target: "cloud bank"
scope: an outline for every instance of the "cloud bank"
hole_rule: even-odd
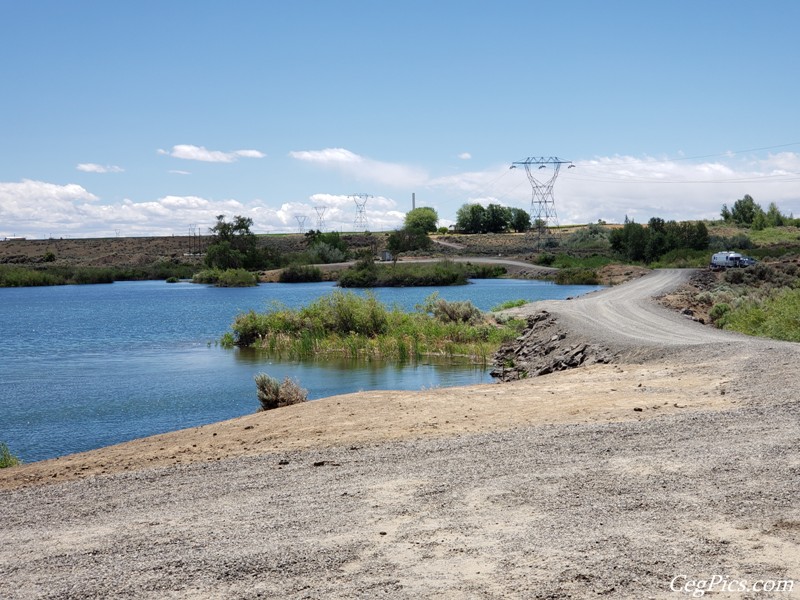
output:
[[[559,222],[563,224],[603,221],[620,222],[627,216],[641,223],[654,216],[675,220],[718,219],[721,206],[749,194],[765,208],[773,201],[784,211],[800,217],[800,154],[788,152],[759,157],[724,157],[718,160],[692,161],[621,156],[599,157],[576,161],[574,169],[561,169],[553,190]],[[209,199],[200,194],[165,195],[151,199],[111,202],[76,183],[63,184],[25,179],[19,182],[0,182],[0,236],[109,236],[118,228],[122,235],[184,235],[192,223],[204,230],[212,226],[217,215],[244,215],[253,218],[255,232],[291,232],[299,230],[297,216],[306,217],[304,225],[307,230],[317,226],[317,208],[324,208],[326,229],[352,231],[357,211],[352,197],[320,190],[296,200],[277,203],[272,199]],[[417,206],[431,206],[439,212],[441,226],[454,222],[457,209],[467,202],[494,203],[528,209],[531,205],[532,189],[523,169],[510,169],[507,163],[432,178],[416,167],[366,158],[343,148],[292,152],[291,157],[312,167],[336,169],[355,183],[365,181],[398,188],[395,194],[377,194],[366,203],[366,215],[370,231],[390,230],[402,226],[405,211],[410,209],[410,191],[417,192]],[[546,180],[546,170],[536,176]]]

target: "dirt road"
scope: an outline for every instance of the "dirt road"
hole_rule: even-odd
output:
[[[692,270],[682,269],[655,270],[645,277],[565,302],[557,301],[546,301],[507,311],[513,314],[529,314],[531,308],[553,312],[570,329],[616,346],[680,346],[740,341],[754,341],[744,336],[708,327],[701,327],[677,313],[669,311],[652,302],[652,298],[675,288],[688,279]]]
[[[800,458],[800,387],[795,374],[800,345],[750,339],[708,329],[650,303],[647,297],[679,282],[683,273],[664,272],[578,300],[539,303],[524,310],[546,308],[583,336],[624,349],[627,362],[587,367],[508,384],[415,392],[369,392],[322,400],[0,473],[3,542],[0,546],[0,597],[7,598],[583,598],[683,598],[686,582],[718,576],[730,581],[793,581],[800,578]],[[800,582],[792,593],[713,593],[714,598],[797,598]]]

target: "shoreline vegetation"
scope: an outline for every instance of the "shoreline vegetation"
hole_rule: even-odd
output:
[[[337,290],[298,310],[275,304],[268,312],[249,311],[239,314],[220,342],[223,347],[257,348],[271,356],[290,359],[300,359],[323,355],[372,360],[416,361],[426,356],[465,357],[476,363],[488,364],[494,351],[503,343],[514,339],[524,328],[525,322],[514,319],[499,321],[481,312],[470,302],[447,302],[434,293],[413,312],[405,312],[395,307],[390,309],[369,293],[365,298],[352,292]]]

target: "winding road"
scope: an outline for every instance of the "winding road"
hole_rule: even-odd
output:
[[[516,314],[524,314],[544,309],[552,313],[570,329],[591,338],[626,346],[681,346],[749,340],[753,339],[735,333],[705,327],[659,305],[653,301],[654,297],[678,287],[691,276],[692,270],[665,269],[655,271],[639,279],[568,301],[544,301],[521,307]]]

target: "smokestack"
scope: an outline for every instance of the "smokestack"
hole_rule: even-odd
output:
[[[412,193],[412,210],[416,209],[415,208],[415,193]]]

